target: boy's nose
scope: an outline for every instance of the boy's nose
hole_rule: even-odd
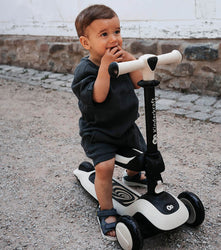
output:
[[[113,42],[117,40],[117,38],[113,33],[110,37],[110,41]]]

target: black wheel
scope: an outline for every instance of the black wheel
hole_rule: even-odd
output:
[[[85,171],[86,172],[90,172],[96,169],[94,167],[90,162],[85,161],[83,162],[79,165],[79,170]]]
[[[117,239],[122,249],[127,250],[138,250],[142,249],[143,243],[143,239],[141,234],[140,229],[135,219],[129,216],[121,216],[118,220],[116,227],[116,233]]]
[[[185,191],[178,195],[178,198],[184,203],[187,208],[189,212],[189,218],[186,223],[187,224],[190,226],[195,227],[199,226],[204,220],[205,216],[205,212],[204,207],[201,201],[198,196],[191,192],[189,192]]]

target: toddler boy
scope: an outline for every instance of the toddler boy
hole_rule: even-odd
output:
[[[122,49],[122,41],[120,23],[118,16],[112,9],[104,5],[92,5],[80,12],[76,19],[75,24],[81,45],[89,52],[89,56],[82,59],[80,63],[76,68],[72,85],[72,89],[79,101],[79,107],[82,115],[79,121],[80,133],[82,140],[82,145],[87,156],[92,159],[94,164],[96,173],[95,182],[95,189],[100,208],[97,214],[103,236],[111,241],[116,239],[115,229],[117,212],[113,207],[112,198],[112,177],[114,169],[116,152],[121,148],[135,148],[141,151],[145,151],[146,147],[145,142],[135,122],[138,117],[138,100],[134,90],[140,87],[136,84],[142,79],[142,75],[140,71],[136,71],[120,76],[116,79],[111,78],[108,72],[108,68],[111,62],[120,62],[136,60],[131,54]],[[127,170],[127,174],[124,178],[127,184],[140,185],[146,184],[146,179],[145,175],[138,172]]]

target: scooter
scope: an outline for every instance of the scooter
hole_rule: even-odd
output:
[[[177,50],[173,50],[172,52],[156,56],[157,55],[147,54],[142,56],[137,60],[118,63],[114,62],[109,65],[109,74],[114,77],[137,70],[141,70],[143,75],[143,79],[139,84],[144,90],[146,130],[146,137],[147,147],[146,152],[141,152],[135,149],[124,149],[117,153],[115,159],[115,164],[124,168],[136,171],[145,171],[147,178],[147,192],[142,195],[119,181],[113,178],[112,181],[113,186],[112,193],[113,204],[119,215],[116,227],[116,233],[117,239],[122,249],[133,250],[137,250],[142,249],[143,243],[143,239],[154,235],[160,232],[172,230],[184,224],[194,227],[198,226],[204,221],[205,215],[204,207],[198,196],[191,192],[186,191],[181,193],[177,197],[163,190],[163,182],[161,174],[165,169],[163,158],[157,146],[156,100],[155,97],[155,88],[160,82],[154,79],[154,74],[157,66],[166,64],[179,63],[182,59],[181,53]],[[94,166],[90,163],[85,161],[81,163],[74,173],[79,180],[82,186],[97,200],[94,186],[95,174]]]

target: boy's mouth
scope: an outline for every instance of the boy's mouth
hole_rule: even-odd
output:
[[[110,51],[111,50],[115,48],[118,48],[118,46],[112,46],[114,47],[110,47]],[[120,49],[116,50],[119,51],[119,50]]]

